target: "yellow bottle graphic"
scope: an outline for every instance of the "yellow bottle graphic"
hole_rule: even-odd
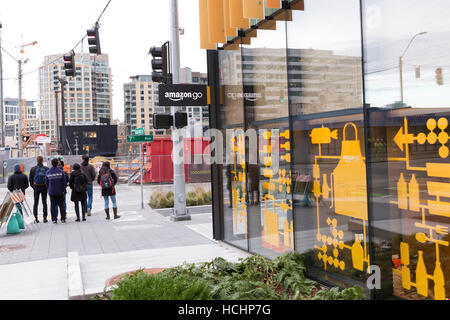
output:
[[[407,185],[402,172],[400,175],[400,178],[397,184],[398,200],[398,207],[401,209],[407,210],[408,208],[407,188]]]
[[[418,251],[419,256],[417,265],[416,274],[416,282],[417,290],[418,294],[419,294],[426,297],[428,296],[428,280],[427,273],[423,257],[423,251]]]
[[[419,185],[414,174],[413,173],[411,180],[409,184],[409,190],[410,206],[410,210],[412,211],[419,212],[420,210],[419,188]]]
[[[351,250],[352,252],[352,257],[353,267],[358,270],[363,271],[364,271],[364,251],[362,245],[361,247],[361,242],[358,235],[355,235],[355,241],[353,245]]]
[[[445,300],[444,278],[443,271],[441,267],[440,261],[437,261],[433,277],[435,285],[434,286],[434,299],[437,300]]]
[[[402,280],[402,287],[408,290],[412,289],[411,288],[411,272],[409,266],[410,262],[409,245],[406,243],[402,242],[400,248],[400,256],[402,264],[401,270]]]

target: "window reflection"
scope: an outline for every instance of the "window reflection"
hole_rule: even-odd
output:
[[[445,13],[450,7],[449,1],[437,0],[431,4],[415,0],[407,1],[365,0],[364,5],[364,39],[367,63],[365,76],[367,104],[369,111],[370,133],[369,142],[373,161],[371,171],[373,192],[378,195],[373,201],[374,219],[373,223],[375,254],[375,263],[383,266],[384,281],[382,290],[378,294],[379,299],[393,295],[406,299],[434,299],[443,300],[450,296],[449,236],[448,231],[450,206],[447,191],[450,182],[449,165],[448,130],[450,95],[445,77],[450,71],[450,45],[447,40],[450,34],[450,27]],[[409,21],[404,24],[397,21]]]

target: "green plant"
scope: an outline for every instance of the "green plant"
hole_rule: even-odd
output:
[[[305,277],[306,270],[304,256],[296,252],[292,252],[279,257],[272,261],[257,255],[251,256],[245,259],[240,259],[238,263],[230,262],[222,258],[217,258],[210,262],[198,264],[185,264],[164,271],[158,275],[144,275],[139,272],[128,277],[118,285],[109,299],[147,299],[166,300],[175,299],[180,300],[191,299],[246,300],[312,299],[317,300],[356,300],[365,298],[360,287],[353,287],[340,291],[336,288],[320,290],[319,284]]]
[[[173,277],[168,274],[147,274],[142,271],[138,271],[130,275],[127,275],[124,280],[118,283],[116,288],[112,289],[110,300],[207,300],[211,299],[210,288],[207,282],[201,279],[193,279],[186,276],[180,275]]]

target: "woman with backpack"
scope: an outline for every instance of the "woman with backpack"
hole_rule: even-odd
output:
[[[86,221],[87,203],[87,186],[88,182],[86,177],[81,171],[81,166],[78,164],[73,164],[73,171],[70,176],[69,186],[72,190],[71,201],[74,202],[77,219],[76,222],[80,222],[79,204],[81,203],[82,213],[82,221]]]
[[[106,219],[110,220],[109,199],[110,197],[113,205],[114,219],[119,219],[120,217],[117,213],[117,205],[115,185],[116,185],[118,180],[117,176],[110,166],[110,163],[107,161],[103,163],[99,173],[97,180],[98,183],[101,187],[102,192],[102,196],[105,202],[105,207]]]

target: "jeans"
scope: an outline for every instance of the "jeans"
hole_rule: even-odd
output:
[[[87,204],[87,210],[91,210],[92,209],[93,197],[93,186],[92,184],[88,184],[87,187],[87,193],[88,197]]]
[[[57,220],[58,215],[57,210],[58,205],[61,213],[61,220],[65,220],[66,218],[66,210],[64,204],[65,195],[62,195],[58,196],[50,196],[51,206],[51,211],[52,221],[57,221]]]
[[[47,201],[47,189],[45,188],[39,187],[35,187],[34,192],[34,200],[33,213],[36,220],[38,219],[38,210],[39,200],[40,196],[42,198],[43,210],[43,215],[44,219],[47,219],[48,214]]]
[[[111,197],[112,202],[113,206],[113,208],[117,208],[117,204],[116,195],[112,195],[112,196],[105,196],[103,197],[105,202],[105,209],[109,209],[109,197]]]

